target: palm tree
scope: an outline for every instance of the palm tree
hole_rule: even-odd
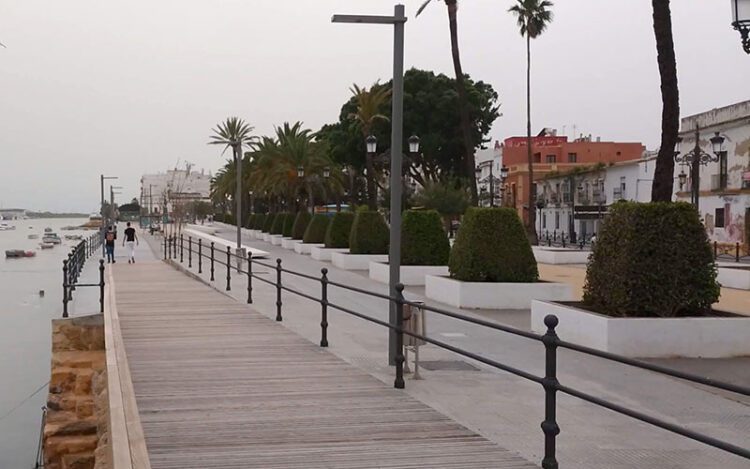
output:
[[[209,144],[222,145],[225,147],[222,154],[230,147],[233,151],[233,156],[236,166],[236,185],[235,197],[237,237],[237,249],[241,250],[241,233],[242,219],[241,215],[242,211],[241,203],[242,199],[242,190],[241,186],[242,172],[243,147],[249,146],[254,138],[251,134],[253,127],[245,123],[244,120],[237,117],[230,117],[223,122],[218,124],[210,138]]]
[[[657,52],[657,58],[661,81],[662,111],[662,124],[661,143],[656,163],[651,196],[652,201],[671,201],[674,179],[674,148],[677,141],[679,129],[679,95],[674,47],[672,30],[670,4],[669,0],[652,0],[653,12],[653,21]]]
[[[521,36],[526,38],[527,54],[527,158],[528,168],[527,207],[526,228],[529,239],[532,244],[539,244],[535,226],[535,210],[533,205],[535,197],[534,190],[533,162],[531,132],[530,72],[531,64],[530,41],[543,33],[553,18],[553,13],[548,9],[554,5],[550,0],[516,0],[517,4],[511,7],[508,11],[516,15]]]
[[[348,116],[358,122],[364,139],[371,135],[373,124],[378,120],[388,121],[390,119],[379,111],[389,101],[391,94],[391,90],[379,85],[376,81],[369,89],[365,88],[361,88],[355,83],[350,89],[357,105],[357,110]],[[368,205],[371,210],[377,210],[377,199],[375,179],[376,178],[372,155],[368,151],[366,154],[366,169]]]
[[[460,121],[465,150],[465,159],[464,164],[465,172],[464,176],[470,188],[472,201],[474,205],[478,205],[478,198],[476,182],[474,177],[475,165],[474,143],[472,139],[471,123],[469,113],[469,105],[464,82],[464,74],[462,70],[458,40],[458,27],[457,20],[458,0],[444,0],[448,13],[451,47],[454,70],[456,77],[456,85],[458,97]],[[432,0],[426,0],[417,11],[416,16],[418,16]]]

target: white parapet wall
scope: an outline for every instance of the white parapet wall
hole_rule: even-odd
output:
[[[721,285],[723,287],[746,290],[750,290],[750,266],[746,268],[727,267],[719,264],[717,280]]]
[[[448,276],[448,266],[425,266],[403,265],[400,268],[400,283],[407,286],[421,286],[425,285],[425,277],[428,275]],[[386,262],[369,262],[369,278],[385,284],[389,283],[390,273],[390,265]]]
[[[227,247],[233,248],[232,249],[233,254],[236,247],[236,243],[232,241],[189,228],[182,231],[185,233],[190,234],[197,238],[202,238],[203,242],[202,251],[202,255],[207,255],[209,246],[211,242],[214,242],[215,249],[225,252]],[[269,253],[268,252],[245,245],[242,245],[246,252],[250,252],[253,258],[267,258]],[[194,250],[198,248],[195,246]]]
[[[294,245],[298,243],[300,240],[289,238],[283,238],[281,244],[282,248],[292,250],[294,249]]]
[[[265,242],[270,242],[271,240],[271,236],[274,236],[269,233],[263,233],[262,240]]]
[[[283,238],[283,236],[281,235],[272,235],[269,237],[269,241],[270,241],[272,245],[279,246],[281,245]]]
[[[256,239],[263,240],[264,238],[265,233],[263,233],[263,232],[259,230],[255,232],[255,237]]]
[[[312,243],[304,243],[299,241],[294,244],[294,249],[296,253],[301,254],[311,254],[311,249],[314,247],[320,247],[320,248],[324,247],[324,244]]]
[[[586,264],[592,251],[583,250],[551,247],[539,246],[532,246],[532,249],[537,262],[547,264]]]
[[[344,270],[368,270],[370,262],[387,262],[388,258],[388,254],[352,254],[348,252],[334,252],[331,256],[331,261],[334,266]]]
[[[544,324],[544,317],[548,315],[556,315],[559,321],[556,331],[561,340],[629,357],[650,357],[654,358],[685,357],[721,358],[750,355],[750,317],[735,316],[731,317],[632,318],[611,317],[602,315],[570,305],[543,301],[532,302],[531,321],[532,331],[539,333],[545,333],[547,328]]]
[[[342,253],[350,251],[348,248],[325,248],[324,246],[320,247],[314,246],[316,247],[311,247],[311,257],[316,260],[325,261],[331,261],[332,254],[337,252]]]
[[[523,283],[483,282],[467,282],[456,280],[446,276],[426,275],[425,293],[428,298],[456,307],[474,309],[530,309],[532,300],[569,301],[573,299],[572,287],[564,283],[543,282]]]

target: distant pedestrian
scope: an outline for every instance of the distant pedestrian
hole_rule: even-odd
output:
[[[116,232],[114,231],[112,226],[109,226],[105,235],[105,244],[107,260],[107,263],[115,263],[114,252],[115,248]]]
[[[135,250],[135,245],[138,244],[138,239],[136,233],[136,229],[132,228],[130,222],[127,222],[127,227],[124,232],[125,238],[123,242],[123,246],[127,245],[128,253],[128,263],[135,263],[135,256],[134,258]]]

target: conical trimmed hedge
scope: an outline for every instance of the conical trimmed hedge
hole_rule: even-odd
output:
[[[349,248],[349,240],[352,224],[355,218],[354,213],[348,212],[339,212],[334,215],[327,229],[324,242],[326,248]]]
[[[262,230],[264,226],[266,217],[266,214],[257,214],[253,224],[253,229],[258,230]]]
[[[280,235],[283,233],[284,223],[286,219],[287,213],[285,212],[280,212],[275,215],[271,229],[270,234],[275,235]]]
[[[272,213],[268,213],[265,218],[263,227],[262,228],[262,232],[266,233],[270,233],[272,230],[273,224],[275,220],[276,214]]]
[[[355,254],[387,254],[389,243],[389,229],[382,215],[376,211],[363,210],[356,213],[351,230],[349,243],[350,253]]]
[[[408,210],[403,213],[402,224],[401,265],[425,265],[436,266],[447,265],[450,253],[450,244],[442,223],[441,215],[436,210]]]
[[[257,215],[255,214],[250,214],[247,218],[245,222],[245,228],[252,229],[256,218],[257,218]]]
[[[284,219],[282,233],[283,237],[287,237],[287,238],[291,237],[292,233],[293,226],[295,221],[296,215],[295,213],[287,213]]]
[[[309,212],[305,211],[300,211],[297,215],[293,224],[291,238],[297,240],[302,240],[307,227],[310,222],[312,217]]]
[[[652,203],[619,202],[613,204],[598,233],[588,265],[583,300],[588,307],[599,313],[612,316],[663,317],[702,315],[719,299],[720,287],[716,280],[717,272],[706,231],[695,208],[691,204],[662,202]]]
[[[313,243],[317,244],[324,243],[327,230],[332,217],[330,217],[324,214],[315,214],[308,225],[303,236],[303,243]]]
[[[450,255],[449,270],[452,278],[469,282],[537,282],[539,276],[535,258],[520,219],[515,209],[509,208],[474,208],[467,209]]]

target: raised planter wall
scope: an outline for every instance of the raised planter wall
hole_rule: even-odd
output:
[[[368,270],[370,262],[387,262],[388,258],[388,254],[352,254],[348,252],[334,252],[331,256],[331,261],[333,265],[344,270]]]
[[[717,358],[750,355],[750,317],[706,317],[684,318],[624,318],[604,316],[573,306],[552,302],[534,301],[532,305],[531,318],[532,331],[539,333],[547,332],[542,320],[547,315],[552,314],[558,317],[559,321],[556,331],[561,340],[629,357],[692,357]]]
[[[723,267],[720,265],[718,269],[717,281],[724,287],[737,289],[750,290],[750,269],[742,269]]]
[[[289,238],[283,238],[282,241],[281,245],[283,248],[291,250],[294,249],[294,245],[300,241],[295,239]]]
[[[350,251],[348,248],[331,248],[319,247],[315,246],[310,248],[311,256],[314,260],[327,261],[331,261],[331,255],[334,253],[342,253]]]
[[[272,245],[279,246],[281,245],[283,239],[283,235],[270,235],[269,240],[270,241]]]
[[[429,275],[448,276],[448,266],[424,266],[402,265],[400,268],[400,283],[409,286],[420,286],[425,285],[425,277]],[[390,267],[388,263],[384,262],[369,262],[369,278],[385,284],[389,283],[390,273]]]
[[[532,249],[537,262],[547,264],[586,264],[592,251],[539,246],[532,246]]]
[[[320,243],[321,244],[315,243],[304,243],[299,241],[294,244],[294,251],[300,254],[311,254],[311,249],[314,247],[324,247],[324,244]]]
[[[573,299],[572,287],[564,283],[543,282],[525,283],[464,282],[443,276],[426,275],[426,289],[425,293],[428,298],[453,306],[463,308],[488,309],[530,309],[532,300],[544,300],[569,301]]]

